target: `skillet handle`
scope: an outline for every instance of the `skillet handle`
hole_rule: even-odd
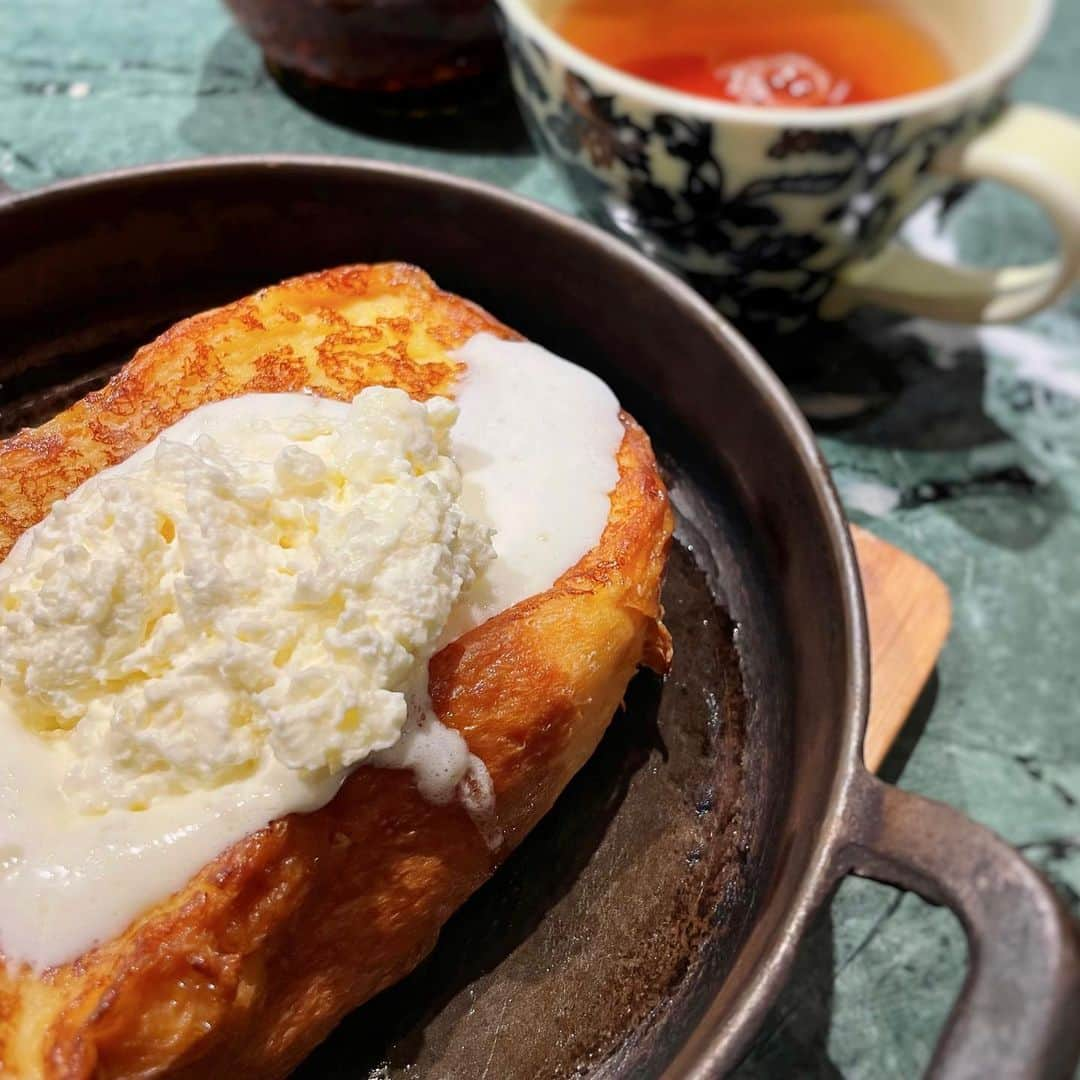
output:
[[[932,903],[946,905],[959,917],[968,939],[970,962],[967,978],[938,1042],[927,1075],[938,1080],[984,1080],[989,1077],[1032,1078],[1069,1077],[1080,1053],[1080,933],[1046,878],[997,835],[944,804],[896,788],[862,772],[853,790],[853,830],[844,853],[844,870],[913,891]]]

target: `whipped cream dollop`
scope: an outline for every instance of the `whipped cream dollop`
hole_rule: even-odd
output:
[[[338,772],[397,742],[407,717],[407,695],[423,700],[428,660],[460,593],[493,556],[487,529],[462,513],[460,473],[449,453],[449,432],[458,408],[443,397],[416,403],[400,390],[377,387],[364,390],[336,421],[316,409],[230,425],[187,444],[164,437],[148,459],[85,483],[29,534],[27,547],[0,566],[0,688],[16,718],[69,758],[61,789],[80,811],[143,810],[156,798],[225,784],[274,762],[305,773]]]
[[[323,807],[357,765],[410,769],[421,794],[435,803],[458,797],[490,844],[498,842],[491,779],[460,733],[438,722],[426,695],[427,659],[439,646],[551,584],[596,544],[607,520],[623,432],[616,398],[598,378],[536,346],[483,334],[453,354],[466,366],[451,403],[436,398],[422,405],[393,390],[369,388],[352,405],[303,393],[253,394],[200,407],[121,464],[89,480],[22,537],[0,566],[0,958],[40,969],[72,960],[172,894],[231,845],[278,818]]]

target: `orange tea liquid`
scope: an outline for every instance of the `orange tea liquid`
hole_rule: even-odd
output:
[[[770,107],[823,107],[874,101],[919,91],[947,81],[952,74],[945,55],[932,37],[887,0],[569,0],[549,19],[553,29],[571,43],[600,60],[633,75],[685,92],[747,105]]]

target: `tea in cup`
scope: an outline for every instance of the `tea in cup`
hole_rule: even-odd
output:
[[[838,317],[866,302],[911,314],[969,323],[1015,320],[1048,305],[1070,287],[1080,272],[1080,122],[1047,108],[1008,104],[1008,85],[1033,52],[1049,22],[1053,0],[820,0],[561,0],[499,0],[516,93],[535,138],[560,169],[589,213],[692,281],[724,313],[748,324],[786,331],[814,317]],[[927,200],[960,182],[985,178],[1005,182],[1042,203],[1059,233],[1061,255],[1047,264],[978,271],[933,262],[895,239],[904,220]]]

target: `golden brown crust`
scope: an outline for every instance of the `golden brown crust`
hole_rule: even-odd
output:
[[[25,430],[0,443],[0,558],[5,556],[18,536],[42,517],[55,500],[69,493],[88,477],[124,459],[197,406],[251,392],[284,392],[309,388],[323,396],[347,400],[368,385],[396,385],[420,400],[447,391],[458,366],[445,355],[482,330],[510,339],[520,338],[475,305],[438,290],[424,272],[402,263],[370,266],[349,266],[296,278],[222,307],[183,320],[145,347],[106,385],[38,428]]]
[[[442,720],[461,731],[491,772],[505,844],[493,854],[459,805],[435,806],[420,799],[409,772],[360,767],[326,808],[278,821],[233,846],[176,895],[141,918],[121,936],[42,978],[0,971],[0,1074],[62,1078],[147,1076],[261,1078],[285,1075],[349,1010],[406,974],[432,948],[441,925],[539,819],[595,747],[639,662],[665,665],[671,647],[659,619],[659,590],[671,529],[670,511],[647,436],[626,416],[610,517],[600,543],[546,593],[520,603],[448,646],[431,661],[431,697]],[[51,504],[99,469],[120,460],[199,404],[250,391],[311,389],[347,399],[367,384],[398,384],[419,398],[448,390],[457,368],[444,354],[481,330],[518,337],[474,306],[440,291],[418,269],[391,264],[343,268],[300,278],[179,324],[139,353],[110,384],[44,426],[0,443],[0,556]]]

